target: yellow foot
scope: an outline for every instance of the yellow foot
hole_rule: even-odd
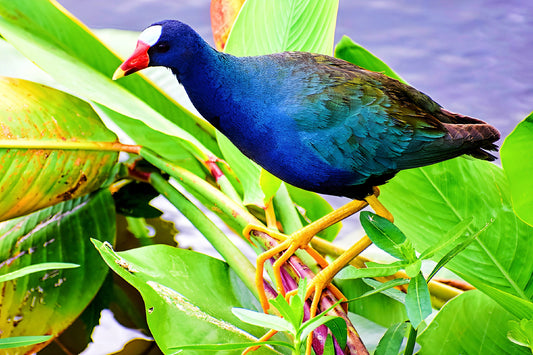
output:
[[[322,256],[308,245],[310,241],[317,233],[347,217],[359,211],[367,206],[367,201],[362,201],[354,200],[342,207],[315,221],[288,236],[264,227],[265,226],[250,225],[246,227],[242,234],[250,241],[250,233],[253,231],[263,232],[281,242],[279,245],[259,255],[257,259],[257,266],[255,282],[259,293],[259,298],[263,309],[266,313],[269,308],[268,300],[265,293],[263,281],[264,263],[281,252],[283,254],[273,263],[273,271],[277,289],[280,294],[285,295],[285,291],[282,284],[281,271],[282,265],[300,248],[305,249],[317,262],[323,268],[327,267],[328,263]]]
[[[288,236],[283,234],[261,226],[255,225],[248,225],[243,232],[245,237],[250,241],[250,233],[255,232],[262,232],[279,241],[278,245],[257,256],[257,265],[255,281],[259,294],[259,299],[264,312],[266,313],[269,308],[268,300],[265,292],[263,276],[265,262],[280,253],[283,254],[273,263],[273,272],[277,289],[280,294],[285,295],[285,290],[283,286],[281,274],[281,269],[284,263],[301,247],[310,254],[321,267],[325,268],[328,264],[326,260],[317,252],[308,245],[309,240],[315,235],[309,236],[300,232],[306,230],[303,229]]]

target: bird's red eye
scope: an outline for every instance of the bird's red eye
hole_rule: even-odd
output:
[[[162,53],[167,52],[170,48],[170,46],[165,42],[161,42],[163,43],[158,43],[153,46],[154,50],[160,53]]]

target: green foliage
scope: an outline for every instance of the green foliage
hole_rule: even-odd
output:
[[[277,0],[266,2],[258,0],[250,0],[245,2],[236,20],[228,38],[225,48],[225,52],[240,56],[257,55],[287,51],[306,51],[331,55],[333,51],[333,39],[338,6],[338,0],[328,0],[317,2],[313,2],[305,0],[287,0],[283,1]]]
[[[154,245],[116,253],[109,244],[92,240],[109,267],[133,286],[141,293],[145,304],[146,316],[151,332],[161,350],[166,354],[174,353],[176,347],[189,344],[247,342],[253,342],[267,330],[248,325],[237,318],[230,310],[234,307],[243,307],[253,309],[258,309],[257,301],[226,264],[218,260],[192,251],[161,245]],[[259,353],[272,353],[266,347]],[[184,278],[195,282],[183,282]]]
[[[5,349],[23,347],[41,343],[48,341],[52,336],[21,336],[19,337],[13,337],[0,339],[0,349]]]
[[[506,336],[514,343],[528,348],[533,351],[533,321],[531,320],[523,319],[519,321],[509,321],[509,331]]]
[[[271,302],[284,318],[262,314],[254,297],[253,267],[228,237],[197,204],[203,205],[239,234],[245,226],[265,219],[261,208],[272,202],[282,228],[287,234],[333,210],[329,204],[315,194],[286,185],[247,159],[223,136],[164,92],[176,90],[175,78],[157,72],[147,73],[161,88],[139,74],[114,83],[109,78],[121,61],[113,52],[129,53],[135,44],[136,34],[112,31],[111,50],[77,20],[52,1],[0,0],[0,35],[44,71],[33,66],[1,39],[2,72],[50,85],[56,89],[17,79],[2,79],[0,99],[0,190],[4,217],[23,216],[0,224],[0,270],[4,278],[0,317],[1,336],[0,347],[9,344],[35,351],[54,339],[75,320],[98,292],[108,271],[88,239],[95,238],[94,243],[107,265],[143,296],[149,331],[165,354],[186,348],[189,353],[213,350],[229,353],[249,345],[271,327],[293,335],[292,343],[282,334],[258,351],[265,353],[296,351],[313,328],[326,323],[341,344],[346,340],[345,320],[323,314],[303,324],[303,285],[289,305],[281,295]],[[387,327],[375,354],[399,353],[403,338],[409,333],[406,353],[412,352],[416,341],[421,345],[420,354],[478,353],[527,353],[531,347],[531,321],[533,317],[533,258],[530,175],[532,158],[527,146],[532,134],[530,114],[505,141],[502,150],[502,169],[490,163],[460,158],[427,167],[404,171],[382,188],[381,202],[395,215],[395,224],[368,212],[361,213],[361,221],[372,242],[398,260],[389,264],[368,262],[364,269],[347,268],[339,274],[338,285],[350,301],[349,310]],[[237,18],[225,49],[230,53],[244,55],[294,50],[331,54],[338,1],[276,0],[270,1],[248,0]],[[157,244],[116,253],[110,245],[124,230],[115,231],[115,207],[107,186],[115,193],[123,214],[129,209],[138,218],[157,213],[146,205],[153,193],[131,197],[122,180],[147,180],[197,227],[222,255],[226,263],[194,252]],[[446,304],[426,327],[424,320],[432,312],[427,282],[445,266],[480,290],[465,292]],[[139,156],[155,166],[144,170],[137,162],[115,168],[117,153],[93,145],[116,143],[116,134],[102,124],[101,119],[115,124],[142,147]],[[335,48],[335,56],[401,80],[386,64],[345,36]],[[80,174],[73,166],[83,165],[87,188],[69,196],[47,189],[45,182],[57,186],[68,180],[68,192],[80,181],[66,176]],[[412,278],[378,282],[372,278],[391,275],[403,270]],[[341,226],[333,225],[319,235],[333,241]],[[97,190],[92,194],[34,212],[30,211]],[[431,272],[422,274],[423,259],[436,262]],[[84,149],[68,149],[64,141],[90,144]],[[24,136],[32,125],[54,129]],[[97,312],[107,304],[97,297],[89,310]],[[167,173],[181,186],[177,190],[158,171]],[[15,183],[25,183],[36,195],[22,189],[12,190]],[[37,153],[47,157],[40,165],[32,163]],[[223,175],[215,182],[210,169],[219,169]],[[333,342],[330,335],[324,346],[332,352]],[[62,269],[66,262],[80,265],[74,269]],[[409,283],[406,294],[394,288]],[[94,322],[79,318],[91,331]],[[27,336],[36,334],[52,334],[38,339]],[[48,197],[61,195],[63,199],[51,201]],[[35,172],[42,182],[28,177]],[[24,164],[22,170],[6,169]],[[130,309],[133,318],[143,316]],[[197,200],[185,197],[183,189]],[[111,290],[119,288],[109,280]]]
[[[84,233],[95,236],[104,241],[113,242],[115,238],[115,219],[113,202],[109,192],[104,190],[95,194],[68,201],[0,224],[0,259],[9,262],[4,262],[2,268],[4,282],[0,286],[2,288],[0,325],[3,337],[14,337],[41,334],[49,334],[54,338],[76,319],[97,293],[108,272],[106,265],[101,260]],[[32,348],[24,348],[28,351]]]
[[[479,291],[468,291],[448,302],[417,340],[421,346],[420,355],[429,354],[433,355],[440,354],[469,354],[473,353],[486,354],[496,354],[500,353],[511,354],[527,354],[528,350],[518,345],[514,344],[507,338],[508,322],[517,319],[495,302]]]
[[[399,354],[400,350],[404,336],[405,336],[407,327],[407,323],[399,323],[395,324],[388,329],[387,330],[381,339],[375,351],[374,355],[378,355]]]
[[[530,145],[533,135],[533,114],[531,114],[523,120],[506,139],[501,149],[501,161],[506,175],[509,180],[510,189],[514,211],[522,220],[530,225],[533,225],[533,197],[530,192],[531,190],[531,182],[530,177],[533,170],[533,156],[531,152]]]

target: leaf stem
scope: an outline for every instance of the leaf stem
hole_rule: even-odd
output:
[[[180,184],[188,190],[194,190],[206,199],[222,213],[228,216],[232,216],[234,220],[239,226],[241,230],[236,231],[239,233],[249,224],[261,224],[258,220],[241,205],[232,200],[225,194],[203,179],[185,169],[171,163],[150,150],[143,147],[140,152],[141,156],[153,165],[172,176]]]
[[[0,148],[7,149],[5,148],[18,149],[36,149],[59,150],[81,150],[104,151],[112,151],[125,152],[135,154],[139,154],[141,147],[137,145],[129,145],[118,142],[95,142],[97,141],[89,142],[52,140],[30,139],[0,139]]]
[[[151,173],[149,181],[155,189],[169,200],[205,237],[210,243],[221,255],[240,278],[250,291],[257,297],[258,296],[254,281],[255,275],[255,268],[247,258],[242,253],[218,227],[194,204],[180,192],[176,189],[158,173]]]

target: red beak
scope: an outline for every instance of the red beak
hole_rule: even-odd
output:
[[[135,49],[132,55],[124,62],[117,69],[111,79],[116,80],[124,76],[131,74],[148,67],[149,63],[149,58],[148,51],[151,46],[144,42],[139,40]]]

